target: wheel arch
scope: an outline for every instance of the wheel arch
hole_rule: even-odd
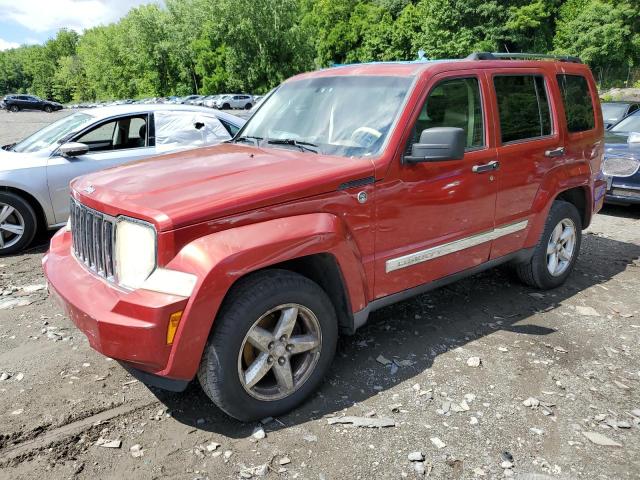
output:
[[[358,248],[341,219],[334,215],[326,213],[315,213],[277,219],[225,230],[202,237],[185,246],[166,268],[193,273],[198,279],[184,314],[189,319],[179,325],[167,368],[160,374],[174,378],[193,378],[198,367],[201,354],[207,339],[214,326],[220,307],[238,281],[260,271],[271,269],[283,269],[295,272],[316,282],[327,293],[335,307],[340,329],[346,334],[354,330],[353,311],[360,311],[366,304],[366,277]]]
[[[354,318],[343,275],[335,256],[329,253],[318,253],[311,255],[299,257],[275,264],[257,271],[273,269],[281,269],[291,271],[305,277],[319,285],[327,294],[332,302],[336,311],[340,332],[344,334],[351,334],[355,333]],[[249,275],[257,272],[251,272]]]
[[[592,216],[591,209],[587,207],[591,204],[589,190],[584,186],[580,186],[567,189],[562,191],[555,197],[553,201],[562,200],[574,205],[578,211],[580,215],[583,230],[589,226]]]

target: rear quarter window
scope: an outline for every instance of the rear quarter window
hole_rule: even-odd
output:
[[[578,75],[561,74],[557,76],[563,101],[567,124],[568,131],[572,133],[591,130],[595,127],[594,109],[588,83],[585,77]]]
[[[550,135],[552,131],[552,125],[550,109],[544,77],[540,75],[499,75],[493,78],[498,103],[502,143],[533,139]]]

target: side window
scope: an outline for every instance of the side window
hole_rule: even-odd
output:
[[[461,128],[465,131],[467,140],[467,149],[472,149],[484,146],[484,128],[479,80],[473,76],[469,78],[458,78],[444,81],[436,85],[429,94],[421,110],[408,143],[407,152],[410,152],[412,144],[418,142],[422,131],[426,129],[437,127],[454,127]]]
[[[552,131],[552,126],[549,102],[547,96],[544,77],[536,75],[500,75],[493,78],[499,110],[502,143],[531,139],[550,135]]]
[[[129,148],[134,148],[138,146],[145,146],[147,134],[146,119],[141,117],[132,118],[129,124],[128,137],[128,142],[131,147]]]
[[[74,140],[88,145],[90,151],[97,152],[146,147],[147,116],[127,117],[109,121],[100,125],[79,137]]]
[[[575,75],[562,74],[557,76],[558,81],[563,100],[567,123],[568,130],[572,133],[591,130],[595,127],[594,109],[587,81],[583,76]]]
[[[76,141],[88,145],[90,151],[98,151],[111,150],[115,130],[117,125],[117,121],[110,121],[86,133],[77,139]]]
[[[240,128],[236,126],[231,124],[228,122],[221,119],[219,120],[233,138],[236,134],[240,129]]]
[[[159,151],[166,151],[177,148],[197,147],[216,144],[220,142],[231,138],[230,133],[217,117],[205,115],[195,112],[158,111],[154,114],[155,120],[155,130],[156,146]]]

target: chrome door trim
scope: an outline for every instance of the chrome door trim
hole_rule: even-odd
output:
[[[388,273],[420,263],[422,263],[446,255],[470,248],[525,229],[528,225],[528,220],[524,220],[508,224],[477,234],[457,240],[399,257],[387,260],[385,266],[386,273]]]

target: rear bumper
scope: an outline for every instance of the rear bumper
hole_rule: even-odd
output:
[[[43,266],[51,294],[60,305],[71,320],[86,336],[92,348],[107,356],[126,363],[132,368],[154,374],[166,369],[170,357],[172,345],[167,345],[166,338],[169,318],[171,314],[185,309],[188,299],[183,297],[142,290],[130,292],[119,289],[91,273],[71,255],[71,234],[62,229],[53,237],[49,251],[43,260]],[[191,378],[177,378],[173,380],[187,381]]]

